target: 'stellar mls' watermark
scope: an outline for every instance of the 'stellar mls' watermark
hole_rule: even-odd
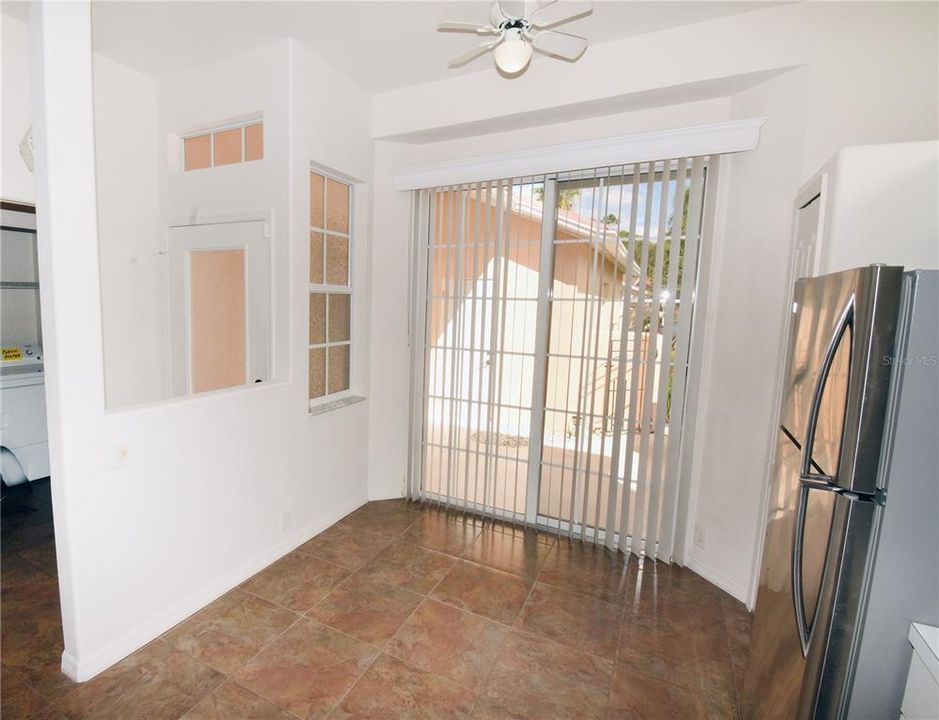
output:
[[[939,356],[935,355],[924,354],[922,355],[896,356],[890,355],[884,355],[882,359],[883,366],[895,366],[900,365],[907,366],[930,367],[939,367]]]

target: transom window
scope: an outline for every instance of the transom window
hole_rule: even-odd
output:
[[[326,398],[336,398],[347,394],[350,388],[352,291],[350,275],[351,219],[352,188],[348,183],[311,170],[310,179],[309,359],[309,397],[311,408]]]
[[[183,137],[184,171],[190,171],[263,159],[263,122],[255,120],[247,123],[229,125]]]

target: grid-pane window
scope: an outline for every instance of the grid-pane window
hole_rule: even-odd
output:
[[[185,171],[190,171],[263,159],[263,121],[253,121],[249,123],[230,126],[183,137],[183,166]]]
[[[352,290],[350,276],[351,238],[351,186],[345,182],[312,171],[310,175],[309,362],[309,398],[312,404],[320,399],[345,393],[350,389]]]

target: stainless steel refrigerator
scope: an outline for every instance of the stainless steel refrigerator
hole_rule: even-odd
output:
[[[760,576],[742,710],[748,720],[854,719],[891,720],[898,717],[910,652],[907,635],[911,620],[939,625],[939,275],[935,270],[906,273],[899,267],[873,266],[797,281],[796,286]]]

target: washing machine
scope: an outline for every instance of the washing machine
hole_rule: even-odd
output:
[[[15,345],[0,348],[0,473],[5,484],[9,486],[46,477],[50,475],[44,380],[44,369],[41,345]]]

